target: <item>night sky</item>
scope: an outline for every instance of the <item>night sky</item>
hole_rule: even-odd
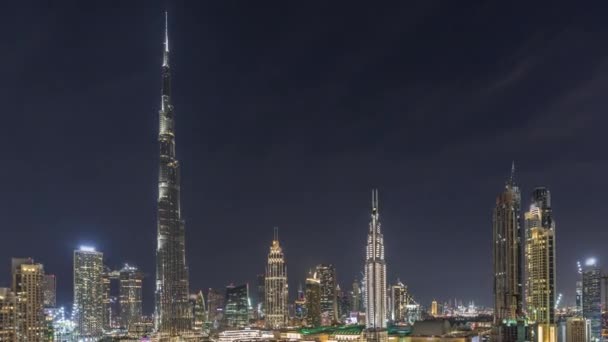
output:
[[[102,250],[107,264],[115,269],[125,262],[136,264],[145,272],[144,309],[152,312],[155,267],[158,154],[157,140],[164,10],[169,12],[177,152],[182,165],[182,212],[185,219],[191,290],[255,281],[256,273],[263,273],[274,226],[278,226],[286,257],[292,298],[308,269],[321,262],[336,264],[341,287],[348,289],[362,270],[372,186],[380,189],[380,211],[386,242],[389,282],[401,278],[420,303],[457,298],[492,305],[492,209],[515,159],[525,209],[534,186],[548,186],[552,193],[557,243],[558,291],[572,303],[577,261],[593,255],[608,269],[606,214],[607,181],[608,33],[605,9],[537,2],[507,3],[450,1],[390,2],[197,1],[168,3],[159,1],[73,2],[12,2],[3,8],[1,123],[0,213],[1,223],[0,286],[9,286],[11,257],[31,256],[58,277],[59,303],[68,306],[72,299],[72,252],[83,243]]]

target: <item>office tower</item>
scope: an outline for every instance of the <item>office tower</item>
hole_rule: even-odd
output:
[[[111,283],[112,271],[109,267],[104,265],[103,270],[101,277],[102,291],[102,328],[105,330],[110,330],[112,327],[112,320],[113,316],[111,290]]]
[[[351,298],[352,311],[359,312],[363,311],[362,298],[362,293],[360,283],[358,280],[355,280],[352,285]]]
[[[301,283],[298,288],[297,296],[294,305],[295,315],[294,315],[297,320],[302,321],[306,318],[306,314],[307,310],[306,305],[306,300],[305,293],[303,289]]]
[[[525,213],[526,244],[525,251],[526,285],[526,308],[529,319],[537,325],[538,342],[556,342],[555,302],[556,298],[555,287],[556,278],[555,269],[555,226],[552,215],[550,192],[545,188],[536,188],[532,195],[532,201],[529,211]]]
[[[505,189],[497,198],[493,216],[493,237],[494,303],[494,323],[498,325],[504,322],[511,322],[522,316],[522,271],[523,273],[521,250],[520,211],[521,198],[520,191],[514,180],[514,164],[513,164],[510,177],[506,184]]]
[[[265,315],[266,325],[272,329],[281,328],[287,323],[288,314],[287,307],[288,291],[287,274],[284,255],[278,239],[278,229],[275,227],[274,237],[268,257],[265,280]]]
[[[163,55],[162,74],[161,108],[159,112],[160,127],[159,132],[160,158],[158,190],[159,188],[157,222],[157,249],[156,292],[155,323],[156,331],[162,336],[179,336],[183,333],[191,330],[192,320],[191,311],[189,307],[189,284],[185,248],[185,229],[180,210],[180,168],[175,152],[175,127],[173,106],[171,102],[171,77],[169,61],[169,45],[167,23],[165,21],[165,31]]]
[[[16,299],[14,294],[10,288],[0,288],[0,341],[9,341],[11,342],[16,340],[16,329],[17,329],[15,320],[16,316]]]
[[[590,325],[588,320],[584,318],[580,317],[568,317],[566,321],[566,334],[565,342],[589,342]]]
[[[431,304],[431,310],[430,314],[433,316],[437,316],[438,314],[438,304],[436,300],[433,300]]]
[[[224,318],[226,326],[232,328],[243,328],[249,326],[249,293],[248,284],[244,284],[238,286],[230,285],[226,287]]]
[[[207,300],[208,308],[208,320],[214,328],[219,328],[219,323],[223,319],[224,303],[225,296],[220,290],[210,288],[208,292]]]
[[[315,273],[309,272],[309,276],[307,277],[305,287],[306,307],[307,311],[306,316],[306,326],[317,327],[321,325],[321,291],[320,280]]]
[[[203,292],[199,291],[198,293],[191,296],[191,300],[193,301],[193,311],[194,323],[193,327],[195,331],[200,332],[205,328],[205,324],[208,320],[204,297]]]
[[[365,286],[366,326],[368,334],[366,336],[368,341],[381,341],[386,340],[387,315],[386,304],[387,304],[386,267],[383,237],[379,215],[379,211],[378,190],[372,190],[372,207],[367,240],[367,245],[365,267]]]
[[[330,264],[321,264],[316,266],[316,272],[317,276],[320,281],[321,299],[320,303],[321,307],[322,325],[330,325],[337,321],[337,311],[336,276],[335,267]]]
[[[390,315],[390,320],[394,322],[405,322],[407,310],[408,300],[407,286],[403,284],[400,280],[397,280],[397,283],[391,286],[390,289],[391,306],[389,307]]]
[[[577,314],[582,314],[582,294],[583,290],[582,285],[582,281],[581,280],[577,281],[576,280],[575,298],[575,302],[576,310]]]
[[[120,317],[122,327],[128,329],[133,324],[141,322],[142,312],[142,287],[143,275],[136,267],[127,264],[120,270],[119,277],[120,284],[119,289]]]
[[[44,308],[56,308],[56,279],[55,275],[51,274],[45,274],[43,281],[43,288]]]
[[[583,292],[582,296],[583,304],[583,317],[589,320],[590,324],[590,341],[600,341],[601,337],[601,272],[596,260],[592,258],[586,261],[583,270],[583,275],[582,279],[583,285]]]
[[[100,336],[103,330],[104,308],[103,302],[104,298],[103,273],[104,273],[103,258],[103,254],[90,247],[82,247],[74,252],[74,267],[73,271],[74,279],[74,291],[73,310],[74,322],[76,326],[76,332],[82,337],[90,337],[94,338]]]
[[[343,322],[346,318],[350,317],[350,313],[352,309],[351,306],[351,297],[349,292],[341,290],[338,284],[337,291],[337,297],[338,317],[340,322]]]
[[[30,258],[12,258],[12,292],[14,293],[16,301],[15,311],[16,335],[18,341],[38,342],[46,340],[47,327],[45,322],[43,290],[44,274],[44,269],[42,264],[36,263]]]
[[[263,318],[264,314],[265,291],[265,274],[258,274],[256,278],[257,287],[256,285],[257,293],[257,300],[256,304],[255,313],[256,314],[258,319]]]

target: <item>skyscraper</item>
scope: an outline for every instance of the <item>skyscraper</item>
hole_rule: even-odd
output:
[[[556,277],[555,270],[555,226],[552,215],[550,192],[545,188],[536,188],[532,195],[532,202],[529,211],[525,213],[526,243],[525,255],[526,275],[526,307],[528,316],[537,326],[537,334],[539,342],[551,342],[556,341],[555,301],[556,297],[555,288]]]
[[[249,288],[247,283],[239,286],[230,285],[226,287],[224,318],[226,326],[232,328],[243,328],[249,326]]]
[[[265,292],[265,274],[258,274],[256,278],[256,282],[257,284],[256,288],[257,292],[257,299],[255,311],[256,314],[258,319],[262,318],[264,314]]]
[[[267,326],[274,329],[283,327],[287,323],[288,315],[288,306],[287,308],[288,292],[287,273],[284,255],[278,239],[278,229],[275,228],[273,240],[268,257],[265,280],[265,318]]]
[[[16,316],[16,299],[13,293],[10,288],[0,288],[0,341],[7,341],[11,342],[16,340],[16,324],[15,320]]]
[[[207,313],[204,296],[202,291],[199,291],[198,293],[191,296],[191,300],[192,298],[194,303],[193,307],[193,311],[194,323],[193,327],[195,331],[202,332],[205,328],[205,324],[208,320]]]
[[[583,317],[589,320],[591,329],[590,334],[590,341],[600,341],[601,337],[601,271],[595,259],[591,258],[586,261],[583,270],[583,292],[582,296],[583,304]]]
[[[435,300],[433,300],[431,304],[431,309],[430,314],[433,316],[437,316],[438,314],[438,302]]]
[[[111,289],[111,282],[113,277],[113,271],[109,267],[104,265],[102,274],[101,278],[102,288],[102,326],[104,330],[108,330],[112,329],[113,323],[114,314],[112,302]]]
[[[166,12],[162,73],[161,108],[159,112],[160,127],[159,131],[160,163],[159,168],[157,228],[158,237],[157,242],[156,299],[155,316],[156,330],[160,335],[169,336],[180,336],[183,332],[191,331],[192,313],[189,306],[189,284],[185,248],[185,229],[180,210],[180,167],[175,152],[175,127],[173,106],[171,102],[171,77],[169,59],[169,44],[167,22]]]
[[[307,306],[305,293],[303,289],[301,283],[298,288],[297,296],[294,304],[295,314],[295,318],[301,322],[306,318],[306,316]]]
[[[390,316],[390,320],[394,322],[405,322],[407,310],[407,305],[409,304],[408,297],[407,286],[403,284],[400,280],[397,280],[397,283],[391,286],[390,297],[391,307],[389,308]]]
[[[120,270],[119,277],[120,282],[119,291],[120,314],[121,326],[127,330],[133,324],[141,322],[142,312],[142,287],[143,275],[136,267],[125,264],[125,266]]]
[[[367,338],[368,341],[381,341],[386,340],[387,315],[386,306],[387,301],[386,268],[383,235],[381,231],[381,225],[379,217],[379,211],[378,190],[372,190],[372,207],[367,240],[367,245],[365,265],[365,285],[366,327],[368,331]]]
[[[51,274],[45,274],[43,282],[43,290],[44,306],[47,308],[56,308],[56,279],[55,275]]]
[[[103,299],[104,295],[102,277],[104,269],[103,262],[103,254],[90,247],[82,247],[74,252],[74,289],[73,314],[77,333],[82,337],[97,337],[102,334],[104,313],[103,312]]]
[[[44,269],[42,264],[36,263],[30,258],[12,258],[12,265],[13,291],[16,300],[15,313],[15,317],[17,341],[38,342],[46,341],[46,332],[47,328],[45,323],[43,291]]]
[[[212,324],[214,328],[218,328],[220,322],[223,318],[224,302],[225,296],[221,291],[216,289],[210,288],[208,292],[207,300],[208,308],[208,321]]]
[[[336,274],[335,267],[331,264],[321,264],[316,266],[316,274],[320,282],[321,297],[320,302],[321,307],[322,325],[330,325],[337,321],[337,296],[336,289],[337,285],[336,280]]]
[[[316,273],[309,272],[309,276],[307,277],[305,287],[306,309],[306,325],[309,326],[316,327],[321,325],[321,295],[320,280],[317,278]]]
[[[497,198],[493,216],[493,239],[494,301],[494,324],[499,325],[506,321],[514,322],[522,313],[522,271],[523,273],[521,249],[520,212],[521,197],[519,189],[514,180],[514,164],[513,164],[510,177],[506,184],[505,189]]]
[[[363,311],[362,297],[363,297],[361,289],[360,283],[358,280],[354,280],[352,285],[351,296],[351,302],[352,310],[356,312],[360,312]]]

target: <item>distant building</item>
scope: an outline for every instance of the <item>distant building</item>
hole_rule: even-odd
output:
[[[369,341],[387,341],[387,301],[386,266],[383,235],[381,229],[381,224],[379,216],[379,203],[377,190],[372,190],[372,205],[367,240],[365,263],[365,285],[366,329],[365,338]]]
[[[16,340],[16,329],[17,329],[15,320],[16,316],[16,299],[13,292],[10,288],[0,288],[0,341],[6,341],[11,342]]]
[[[521,196],[519,188],[516,184],[514,178],[515,168],[513,163],[510,177],[506,184],[504,191],[497,197],[493,215],[493,235],[494,305],[494,322],[496,326],[500,326],[507,322],[512,326],[516,325],[517,319],[522,316],[522,277],[523,267],[521,254],[522,250],[522,239],[520,225],[520,218]]]
[[[528,317],[536,326],[539,342],[553,342],[557,340],[556,333],[555,306],[556,295],[555,288],[556,279],[555,256],[555,225],[552,215],[550,191],[545,188],[536,188],[533,193],[529,211],[525,213],[526,244],[525,253],[526,283],[526,306]]]
[[[43,288],[44,308],[56,308],[56,279],[55,275],[51,274],[45,274],[43,282]]]
[[[589,320],[590,324],[590,341],[600,341],[601,337],[601,271],[595,259],[588,259],[585,264],[582,277],[583,287],[582,300],[583,298],[583,317]]]
[[[205,324],[208,320],[207,313],[204,296],[202,291],[200,291],[196,294],[191,295],[191,300],[193,303],[193,311],[194,323],[193,327],[195,331],[200,332],[205,329]]]
[[[354,280],[352,286],[352,290],[350,294],[351,296],[351,303],[352,311],[359,312],[360,312],[364,311],[363,302],[363,294],[361,288],[360,282],[358,280]]]
[[[278,229],[275,227],[275,232],[268,256],[265,280],[265,321],[267,326],[272,329],[282,328],[286,325],[288,317],[288,308],[287,304],[288,296],[287,272],[284,254],[278,239]]]
[[[90,247],[82,247],[74,252],[74,292],[73,311],[74,321],[78,335],[82,337],[90,337],[95,338],[102,334],[104,319],[104,292],[103,275],[104,271],[103,260],[103,254]]]
[[[121,327],[128,329],[133,324],[141,322],[142,316],[142,290],[143,274],[134,266],[125,265],[119,272],[119,282],[120,280],[119,293],[120,313]]]
[[[584,318],[580,317],[568,317],[566,323],[566,335],[565,342],[589,342],[590,326],[589,321]]]
[[[433,300],[431,304],[431,313],[430,311],[431,316],[435,316],[434,317],[438,315],[438,304],[436,300]]]
[[[256,318],[260,319],[263,318],[264,314],[265,292],[265,274],[258,274],[256,278],[257,282],[256,286],[257,294],[257,299],[255,311],[256,311]]]
[[[230,328],[241,328],[248,327],[249,323],[249,291],[248,284],[244,284],[239,286],[230,285],[226,287],[224,318],[225,325]]]
[[[580,280],[576,281],[576,295],[575,299],[576,311],[578,314],[582,314],[582,295],[583,289],[582,282],[583,281]]]
[[[338,286],[336,291],[337,295],[337,302],[338,314],[339,322],[342,322],[349,317],[352,310],[351,303],[351,297],[349,292],[341,290],[342,289]]]
[[[218,328],[220,323],[223,318],[224,305],[225,295],[221,291],[211,288],[208,291],[207,301],[208,309],[208,320],[213,328]]]
[[[311,272],[307,278],[305,287],[306,307],[306,326],[317,327],[321,325],[321,295],[320,280],[316,277],[316,273]]]
[[[316,275],[320,282],[321,299],[320,300],[322,321],[322,325],[330,325],[337,321],[337,296],[336,289],[337,285],[336,278],[336,272],[335,267],[331,264],[321,264],[316,266]]]
[[[390,287],[390,302],[391,304],[389,308],[390,316],[390,320],[394,322],[406,322],[407,305],[409,304],[407,286],[403,284],[400,280],[396,280],[398,282]]]
[[[46,341],[47,326],[45,321],[43,292],[44,272],[43,264],[36,263],[30,258],[12,258],[12,277],[13,281],[12,288],[16,300],[15,313],[17,341],[38,342]]]
[[[298,290],[298,294],[294,304],[295,313],[295,317],[300,323],[306,319],[307,311],[307,305],[305,293],[303,289],[301,284],[300,283]]]
[[[113,322],[114,313],[111,292],[111,281],[113,277],[112,270],[107,266],[103,266],[103,271],[101,276],[102,292],[102,322],[103,320],[102,328],[106,330],[110,330],[113,326]]]

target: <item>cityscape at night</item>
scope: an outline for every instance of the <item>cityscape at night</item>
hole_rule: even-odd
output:
[[[5,9],[4,71],[4,168],[0,169],[4,195],[0,201],[3,220],[0,266],[0,342],[179,341],[202,342],[608,342],[608,233],[603,220],[608,169],[605,128],[608,124],[608,30],[603,9],[592,4],[422,1],[405,2],[153,1],[116,2],[14,2]]]

